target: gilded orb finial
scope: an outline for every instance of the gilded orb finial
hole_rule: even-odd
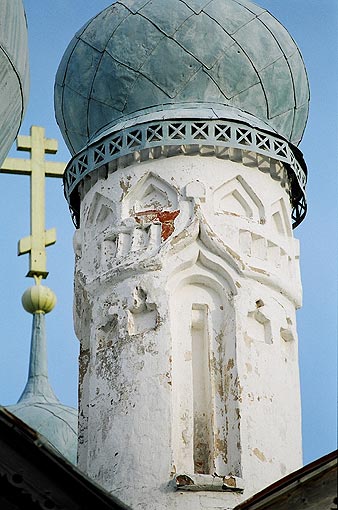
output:
[[[41,285],[41,277],[34,277],[36,284],[25,291],[22,297],[22,304],[25,310],[29,313],[33,314],[38,313],[42,313],[46,314],[53,310],[56,303],[56,296],[52,290],[45,286]]]

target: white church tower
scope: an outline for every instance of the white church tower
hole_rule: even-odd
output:
[[[299,245],[291,230],[305,218],[306,165],[297,147],[306,125],[309,95],[307,78],[300,52],[286,30],[267,11],[246,0],[119,0],[94,18],[77,33],[65,53],[56,78],[56,117],[73,157],[65,172],[65,193],[75,220],[75,329],[80,342],[80,402],[79,467],[134,509],[202,510],[231,508],[257,491],[301,466],[301,428],[297,334],[295,312],[302,305],[299,266]]]

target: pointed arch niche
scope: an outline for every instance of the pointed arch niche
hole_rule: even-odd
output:
[[[172,370],[173,420],[172,428],[173,460],[177,473],[190,473],[225,476],[230,473],[240,477],[239,447],[240,441],[236,392],[237,374],[235,339],[235,315],[232,296],[236,293],[232,281],[225,271],[222,276],[216,266],[200,252],[192,265],[176,272],[170,283],[170,314],[172,338]]]
[[[286,204],[284,198],[280,198],[280,199],[273,203],[271,207],[271,213],[272,223],[274,228],[276,232],[280,235],[291,237],[292,235],[291,219],[291,214],[287,210]]]
[[[237,176],[222,184],[214,193],[214,207],[216,214],[234,214],[238,216],[243,217],[257,221],[261,221],[265,219],[265,210],[262,202],[253,189],[241,175],[237,175]]]
[[[124,217],[131,216],[139,212],[150,210],[176,210],[178,207],[178,199],[177,192],[168,182],[151,172],[150,172],[141,178],[125,197],[122,203],[122,212]]]
[[[113,225],[116,221],[116,207],[112,200],[111,200],[100,193],[96,192],[93,198],[89,209],[86,214],[84,223],[86,229],[94,225],[96,233],[98,230],[102,232],[106,227]]]

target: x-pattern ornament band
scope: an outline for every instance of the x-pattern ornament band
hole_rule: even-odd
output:
[[[201,139],[206,140],[208,136],[209,132],[208,125],[207,123],[193,123],[192,125],[193,135],[194,139]]]
[[[185,138],[185,124],[183,123],[170,123],[169,126],[169,135],[170,139],[179,139],[181,140]]]
[[[305,186],[306,182],[306,167],[303,161],[299,161],[288,142],[276,134],[261,130],[241,122],[217,119],[187,119],[181,120],[174,119],[140,123],[116,132],[109,133],[99,140],[90,144],[82,151],[74,157],[68,165],[65,174],[65,195],[75,216],[75,223],[78,224],[78,213],[75,209],[72,196],[77,187],[85,176],[106,164],[123,157],[145,149],[161,150],[165,147],[176,146],[193,146],[191,145],[214,147],[235,148],[256,153],[284,163],[289,173],[291,185],[291,201],[293,209],[293,225],[297,226],[305,216],[306,212]]]

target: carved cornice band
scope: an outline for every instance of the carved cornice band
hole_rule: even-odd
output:
[[[256,153],[273,159],[282,162],[287,169],[290,182],[293,227],[297,226],[305,217],[307,207],[305,189],[307,177],[305,164],[300,151],[278,135],[250,126],[244,123],[218,119],[195,120],[189,119],[173,119],[171,120],[159,120],[141,123],[113,132],[108,133],[92,143],[73,157],[66,169],[64,176],[64,182],[65,196],[72,212],[75,225],[79,227],[79,198],[76,192],[78,186],[88,174],[115,160],[141,151],[148,152],[141,160],[145,161],[149,156],[149,149],[172,146],[196,146],[233,148]]]

